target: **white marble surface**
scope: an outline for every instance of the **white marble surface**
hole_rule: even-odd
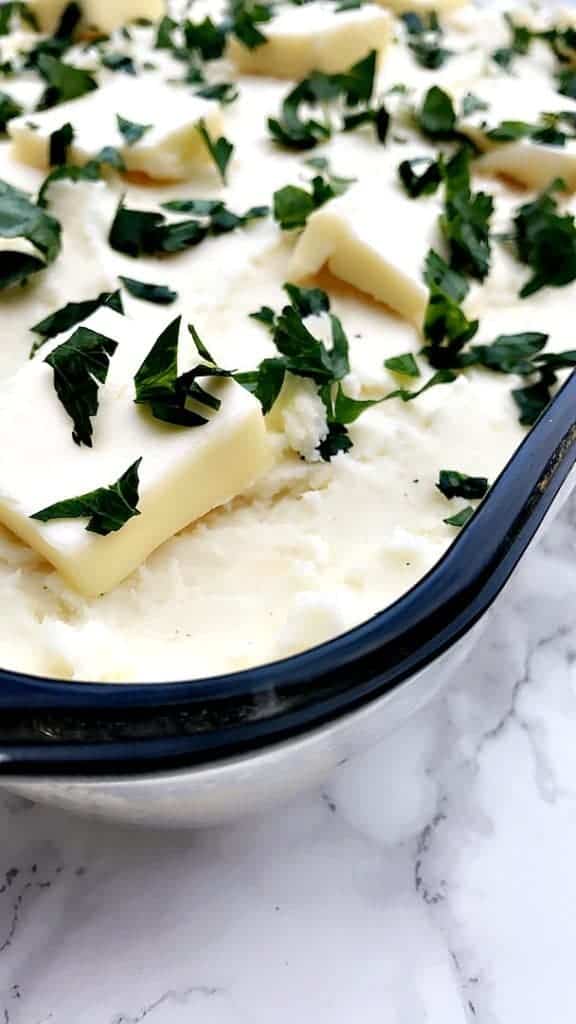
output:
[[[576,1019],[574,862],[576,855],[576,501],[571,504],[513,582],[453,691],[388,741],[340,771],[322,793],[313,793],[263,819],[203,833],[154,833],[89,823],[0,794],[0,1024],[309,1024],[573,1024]]]

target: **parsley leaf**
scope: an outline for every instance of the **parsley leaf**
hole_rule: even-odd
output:
[[[220,82],[218,83],[209,83],[196,90],[195,95],[199,96],[203,98],[219,102],[223,105],[228,105],[234,102],[239,96],[239,90],[235,82]]]
[[[253,371],[242,372],[235,374],[235,380],[253,394],[260,402],[265,416],[273,407],[282,389],[286,372],[284,360],[277,358],[269,358],[262,361],[257,370]]]
[[[329,351],[323,343],[308,330],[297,310],[292,306],[286,306],[276,321],[273,339],[277,349],[284,357],[286,369],[298,376],[309,378],[321,385],[341,380],[349,371],[348,342],[340,321],[336,316],[330,314],[332,333],[332,347]]]
[[[460,305],[468,292],[468,285],[464,277],[456,271],[452,270],[434,250],[430,250],[426,258],[424,276],[430,294],[425,316],[424,335],[428,343],[424,351],[432,366],[440,368],[449,368],[459,365],[458,354],[465,344],[477,333],[478,321],[469,321],[462,310]]]
[[[218,171],[223,183],[226,184],[227,178],[227,169],[235,147],[223,135],[216,140],[213,140],[206,126],[204,119],[199,121],[197,129],[203,140]]]
[[[512,335],[500,335],[490,345],[473,346],[462,357],[463,361],[462,365],[481,365],[493,371],[509,374],[529,374],[534,372],[533,358],[546,346],[549,335],[538,332],[525,332]]]
[[[304,318],[311,316],[319,315],[330,311],[330,301],[327,293],[318,288],[310,288],[300,287],[293,284],[285,284],[284,289],[288,294],[291,304],[300,316]]]
[[[435,160],[429,157],[418,157],[402,161],[398,168],[399,178],[407,194],[412,198],[417,198],[421,196],[434,194],[442,181],[442,164],[441,159]]]
[[[170,212],[191,213],[198,217],[208,233],[217,236],[245,226],[252,221],[266,217],[270,212],[267,206],[252,207],[243,214],[237,214],[227,208],[222,200],[185,199],[181,200],[176,199],[163,203],[162,207]]]
[[[102,306],[109,306],[121,315],[123,311],[120,292],[103,292],[94,299],[77,302],[71,302],[43,319],[31,328],[32,333],[39,335],[41,340],[35,342],[31,352],[31,356],[48,340],[84,321]]]
[[[258,27],[270,21],[272,17],[272,11],[268,5],[248,0],[235,0],[231,5],[231,31],[234,36],[249,49],[254,49],[267,42],[267,38]]]
[[[289,185],[277,190],[273,197],[273,213],[275,219],[283,230],[291,230],[305,225],[311,213],[322,206],[337,194],[322,176],[317,176],[312,179],[310,192],[300,187]]]
[[[116,53],[104,53],[101,58],[103,67],[114,72],[122,72],[136,77],[137,72],[134,60],[126,54]]]
[[[194,22],[187,18],[183,25],[185,42],[187,49],[198,52],[203,61],[210,61],[221,57],[224,52],[226,37],[222,27],[215,24],[210,17],[206,16],[201,22]]]
[[[424,386],[415,391],[410,391],[404,388],[400,388],[385,396],[386,400],[394,398],[399,398],[405,403],[415,399],[431,388],[439,385],[452,383],[457,379],[457,375],[448,369],[440,369],[430,378]]]
[[[199,378],[232,378],[233,372],[216,367],[212,362],[199,364],[191,370],[179,376],[177,363],[179,334],[181,321],[179,316],[162,333],[139,369],[134,379],[136,390],[135,404],[145,404],[150,406],[154,418],[173,425],[192,427],[198,427],[208,423],[208,417],[189,407],[188,403],[192,402],[213,411],[218,411],[222,402],[198,383]],[[190,331],[202,357],[206,359],[209,355],[198,337],[193,327]]]
[[[556,181],[535,200],[521,206],[514,217],[514,238],[518,258],[533,271],[532,276],[520,291],[520,297],[524,298],[547,286],[561,287],[576,279],[576,226],[572,214],[561,214],[552,193],[563,186],[562,182]]]
[[[491,250],[490,243],[490,223],[494,207],[493,198],[484,192],[472,193],[470,185],[469,151],[463,147],[444,165],[444,176],[446,188],[445,210],[440,222],[443,233],[449,246],[451,267],[483,282],[489,271]]]
[[[436,485],[438,489],[446,498],[450,500],[456,497],[464,498],[470,500],[483,498],[487,493],[489,486],[488,480],[483,477],[474,477],[457,471],[445,470],[440,470],[439,479]]]
[[[23,113],[23,109],[18,102],[13,99],[8,93],[0,90],[0,133],[4,134],[9,121]]]
[[[62,62],[54,57],[47,54],[41,54],[38,59],[38,68],[42,76],[48,84],[38,104],[38,110],[44,110],[64,102],[78,98],[98,88],[97,82],[87,71]]]
[[[138,508],[139,496],[139,469],[142,461],[141,457],[113,484],[77,497],[58,502],[34,514],[30,518],[46,523],[52,520],[76,518],[89,518],[86,531],[105,536],[118,531],[133,517],[140,515]]]
[[[160,252],[177,252],[198,244],[207,236],[207,229],[199,221],[191,220],[168,224],[163,214],[150,211],[131,210],[125,207],[122,200],[118,206],[109,236],[109,243],[114,250],[133,257]]]
[[[78,327],[72,336],[65,342],[53,350],[44,361],[54,370],[54,384],[58,398],[74,424],[73,439],[76,444],[92,447],[93,429],[91,419],[97,415],[99,386],[106,382],[111,357],[117,349],[117,342],[85,327]]]
[[[418,116],[419,127],[425,135],[435,140],[442,141],[453,140],[457,135],[456,127],[457,120],[451,97],[438,86],[432,86],[427,92]]]
[[[576,99],[576,69],[570,68],[559,70],[557,77],[557,91],[561,94],[566,96],[572,99]]]
[[[61,243],[61,229],[58,221],[38,206],[33,204],[25,193],[0,180],[0,238],[23,238],[32,244],[39,253],[39,257],[32,255],[10,251],[0,251],[0,290],[25,281],[29,276],[42,270],[56,259],[60,251]]]
[[[72,124],[68,122],[50,135],[49,144],[49,161],[50,167],[61,166],[67,163],[68,151],[74,139],[74,130]]]
[[[280,118],[268,118],[268,127],[274,141],[289,149],[307,150],[328,139],[331,134],[331,129],[327,120],[321,121],[312,118],[305,120],[301,117],[300,111],[302,106],[314,106],[325,99],[323,85],[328,76],[314,73],[294,87],[283,100]],[[329,98],[335,97],[333,89]]]
[[[522,388],[513,390],[512,395],[520,414],[519,419],[521,424],[531,426],[537,421],[548,405],[552,397],[551,389],[556,384],[557,380],[555,373],[550,369],[543,367],[537,381]]]
[[[117,120],[118,128],[126,143],[130,147],[134,145],[141,140],[146,133],[152,128],[152,125],[139,124],[126,119],[120,115],[117,115]]]
[[[442,46],[443,32],[436,13],[432,12],[420,15],[414,12],[408,12],[401,15],[407,34],[407,43],[417,62],[420,66],[430,70],[438,70],[454,52]]]
[[[167,286],[143,282],[130,278],[124,276],[120,276],[120,280],[128,292],[135,297],[155,304],[164,305],[168,305],[174,302],[178,297],[178,293],[172,290]]]
[[[443,522],[449,525],[460,528],[465,526],[470,520],[474,514],[475,510],[471,506],[467,506],[455,514],[443,520]]]
[[[384,362],[384,366],[389,370],[394,373],[413,378],[420,377],[420,370],[415,358],[411,352],[400,356],[391,357]]]

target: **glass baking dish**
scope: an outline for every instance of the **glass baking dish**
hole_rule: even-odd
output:
[[[576,476],[576,377],[572,374],[506,466],[470,523],[464,528],[440,562],[406,595],[372,619],[334,640],[292,658],[231,675],[167,684],[100,684],[55,680],[0,670],[0,777],[3,785],[40,800],[109,817],[158,824],[197,824],[224,820],[268,804],[322,778],[335,764],[391,729],[446,685],[474,641],[479,625],[560,498],[567,497]]]

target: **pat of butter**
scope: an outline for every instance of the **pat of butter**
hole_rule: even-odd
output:
[[[376,0],[382,6],[390,9],[397,13],[410,12],[420,13],[434,11],[440,14],[454,10],[465,5],[469,0]]]
[[[460,127],[483,153],[474,164],[477,170],[488,174],[503,175],[531,188],[545,188],[555,177],[562,177],[570,190],[576,189],[576,142],[568,139],[563,147],[533,141],[528,138],[507,142],[499,142],[489,138],[487,133],[506,121],[538,125],[542,123],[539,115],[546,113],[553,114],[568,110],[576,115],[576,103],[569,98],[561,95],[537,78],[533,81],[529,79],[515,80],[508,77],[484,81],[477,87],[478,97],[488,103],[488,109],[463,118]]]
[[[159,19],[165,12],[165,0],[96,0],[82,0],[83,21],[86,25],[97,28],[104,32],[110,32],[136,18]],[[57,26],[60,18],[69,0],[28,0],[27,5],[37,18],[40,28],[46,32],[52,32]]]
[[[52,370],[44,361],[47,352],[61,344],[73,332],[62,334],[1,387],[0,398],[0,431],[11,441],[0,448],[0,521],[54,565],[64,578],[83,595],[94,596],[112,589],[138,567],[162,543],[210,511],[245,491],[266,470],[269,460],[266,431],[259,403],[241,386],[230,380],[213,384],[222,405],[206,425],[196,428],[175,427],[155,420],[147,406],[135,406],[133,378],[155,340],[143,322],[131,320],[103,307],[85,321],[84,325],[119,342],[111,361],[107,381],[99,390],[99,410],[94,422],[94,448],[79,448],[72,440],[72,423],[56,395]],[[86,531],[87,519],[56,520],[44,524],[29,517],[52,504],[114,483],[140,457],[140,515],[131,519],[117,532],[104,537]],[[182,370],[197,362],[191,350]]]
[[[300,7],[293,7],[282,11],[269,23],[264,23],[260,28],[268,41],[251,50],[233,37],[229,44],[229,56],[241,72],[281,78],[301,78],[314,70],[329,73],[343,72],[351,65],[366,56],[372,49],[383,53],[392,38],[392,21],[389,14],[371,3],[356,9],[334,13],[334,4],[316,3]]]
[[[210,162],[211,158],[198,130],[198,122],[203,119],[210,134],[217,137],[222,131],[222,116],[219,104],[190,95],[185,89],[175,89],[153,78],[143,77],[136,79],[122,74],[110,83],[77,99],[33,115],[33,128],[29,114],[9,121],[9,131],[13,144],[14,156],[22,162],[46,170],[49,165],[49,144],[51,134],[67,123],[72,124],[75,134],[68,158],[69,162],[81,165],[95,158],[105,146],[116,147],[122,155],[126,169],[131,172],[141,172],[156,180],[183,180],[191,176],[199,165]],[[127,144],[118,127],[117,115],[140,125],[148,124],[147,118],[150,114],[150,126],[133,146]]]
[[[326,265],[335,276],[384,303],[420,329],[429,296],[423,277],[424,262],[428,249],[440,247],[438,217],[442,208],[435,198],[409,199],[400,188],[377,182],[368,186],[354,186],[347,194],[332,201],[311,216],[294,250],[289,267],[290,281],[299,281],[318,272]]]

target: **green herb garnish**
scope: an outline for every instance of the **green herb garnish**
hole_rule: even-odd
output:
[[[532,269],[532,276],[520,291],[520,297],[524,298],[547,286],[561,287],[576,279],[576,226],[573,215],[560,213],[553,193],[565,187],[563,182],[557,180],[536,199],[520,207],[514,218],[514,238],[518,259]]]
[[[388,370],[394,373],[413,378],[418,378],[421,374],[420,369],[413,354],[408,353],[403,355],[392,357],[384,361],[384,365]]]
[[[86,327],[79,327],[70,338],[51,352],[44,361],[53,369],[55,390],[61,403],[74,424],[72,436],[76,444],[92,447],[93,428],[91,420],[97,415],[99,387],[106,382],[111,357],[117,349],[117,342]]]
[[[134,379],[136,390],[135,403],[148,405],[155,419],[174,425],[189,427],[200,427],[208,422],[208,416],[190,407],[190,403],[215,412],[221,407],[221,400],[203,388],[197,381],[206,378],[233,378],[233,372],[216,367],[193,327],[189,329],[201,357],[209,360],[178,376],[178,346],[181,318],[177,317],[163,332],[142,364]]]
[[[456,129],[457,120],[452,101],[448,94],[437,86],[432,86],[426,94],[418,116],[418,123],[421,130],[426,136],[438,141],[450,141],[459,136]]]
[[[61,228],[59,222],[37,205],[22,191],[0,180],[0,238],[22,238],[31,243],[38,252],[38,256],[9,250],[0,252],[0,290],[24,282],[32,275],[44,269],[55,260],[61,249]]]
[[[436,486],[443,496],[449,500],[458,497],[470,500],[482,499],[487,493],[489,486],[488,480],[483,477],[474,477],[458,471],[446,470],[440,470],[439,479]]]
[[[108,306],[116,312],[122,314],[123,310],[120,292],[118,291],[113,293],[107,292],[102,293],[94,299],[77,302],[71,302],[48,316],[31,328],[32,332],[41,338],[34,343],[31,352],[31,357],[48,340],[70,329],[85,320],[97,310],[103,306]]]
[[[272,19],[272,10],[268,5],[248,0],[234,0],[231,4],[231,23],[230,30],[235,37],[249,49],[254,49],[268,41],[259,26],[265,24]]]
[[[49,144],[49,161],[50,167],[58,167],[66,164],[69,150],[74,138],[74,129],[71,123],[68,122],[50,135]]]
[[[139,469],[142,461],[141,457],[113,484],[93,491],[75,498],[67,499],[52,505],[34,514],[30,518],[46,523],[52,520],[82,518],[89,518],[86,531],[105,536],[118,531],[133,517],[140,515],[138,508],[139,496]]]
[[[439,69],[454,52],[442,46],[443,36],[443,31],[435,12],[420,15],[414,12],[409,12],[401,15],[407,34],[407,43],[418,64],[426,69],[433,70]]]
[[[435,160],[429,157],[417,157],[409,160],[402,161],[398,168],[399,178],[407,194],[412,198],[417,198],[424,195],[430,195],[435,193],[442,181],[443,176],[441,159]]]
[[[199,121],[197,129],[203,140],[217,169],[223,183],[226,184],[227,178],[227,169],[235,147],[223,135],[215,140],[211,136],[206,126],[204,119]]]
[[[10,95],[3,91],[0,91],[0,133],[4,134],[9,121],[23,113],[23,108]]]
[[[431,365],[437,368],[451,368],[454,364],[454,360],[463,347],[477,333],[478,321],[469,321],[460,306],[469,291],[466,279],[458,272],[450,268],[434,250],[430,250],[426,258],[424,276],[429,289],[429,299],[425,315],[424,334],[427,344],[424,350]]]
[[[56,58],[47,54],[41,54],[38,59],[38,69],[42,76],[48,84],[42,96],[38,105],[39,110],[47,109],[64,102],[78,98],[98,88],[98,83],[87,71],[62,62]]]
[[[450,517],[443,520],[444,523],[459,528],[464,527],[471,519],[475,512],[474,508],[470,506],[466,506],[462,510]]]
[[[445,209],[440,221],[441,228],[450,250],[450,264],[453,269],[482,281],[487,277],[490,265],[491,248],[490,243],[490,226],[494,205],[492,197],[486,193],[480,192],[473,193],[470,186],[469,151],[463,147],[445,165],[443,171],[446,188]]]
[[[163,305],[168,305],[174,302],[178,297],[178,293],[174,291],[167,286],[143,282],[130,278],[124,276],[120,276],[120,280],[128,292],[136,298],[156,304]]]
[[[126,119],[120,115],[117,115],[117,122],[118,128],[127,146],[131,147],[141,140],[146,133],[151,130],[152,125],[139,124]]]

